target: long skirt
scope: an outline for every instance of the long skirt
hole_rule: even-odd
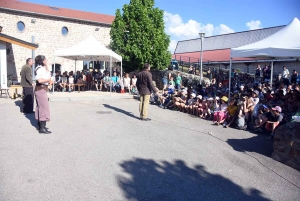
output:
[[[50,109],[47,94],[46,90],[42,89],[41,90],[35,91],[36,103],[35,116],[36,120],[41,121],[50,121]]]

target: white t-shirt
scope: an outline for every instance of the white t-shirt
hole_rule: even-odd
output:
[[[132,78],[132,84],[135,85],[136,85],[137,79],[138,78]]]
[[[124,87],[129,87],[130,85],[130,80],[132,80],[128,77],[127,79],[125,76],[124,81]]]
[[[51,75],[49,71],[46,70],[46,68],[40,65],[38,67],[37,65],[35,72],[36,70],[36,74],[35,78],[36,80],[41,79],[50,79]],[[44,83],[39,83],[42,84],[48,85],[48,82]]]
[[[74,84],[74,78],[72,77],[73,78],[69,77],[69,84]]]

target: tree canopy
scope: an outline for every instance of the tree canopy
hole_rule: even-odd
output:
[[[164,69],[170,64],[171,54],[168,50],[168,48],[170,41],[170,37],[165,32],[165,27],[163,19],[163,11],[158,8],[154,8],[154,0],[131,0],[129,4],[125,4],[122,9],[123,13],[117,8],[116,16],[111,28],[110,35],[112,40],[110,45],[111,45],[112,50],[121,55],[123,60],[123,67],[126,71],[130,71],[140,69],[146,61],[151,64],[152,68],[159,69]]]

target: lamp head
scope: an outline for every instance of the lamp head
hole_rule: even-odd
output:
[[[204,38],[205,34],[206,33],[199,33],[200,38]]]

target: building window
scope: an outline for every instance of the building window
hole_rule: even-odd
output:
[[[20,20],[17,24],[17,26],[18,30],[22,32],[22,30],[23,32],[25,28],[25,24],[21,21]]]
[[[62,27],[62,33],[65,37],[68,33],[69,32],[67,27]]]

